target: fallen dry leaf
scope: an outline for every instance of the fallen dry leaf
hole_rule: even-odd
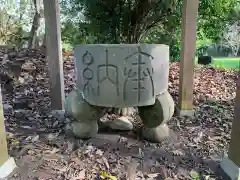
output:
[[[66,122],[71,120],[61,116],[55,116],[48,111],[51,110],[49,82],[48,63],[43,52],[38,50],[30,49],[9,49],[7,51],[0,49],[0,74],[2,89],[6,132],[12,133],[8,140],[9,154],[19,161],[19,176],[8,178],[12,180],[19,180],[19,177],[28,177],[25,179],[34,179],[38,178],[53,179],[69,179],[72,177],[82,177],[85,173],[85,179],[95,179],[97,173],[103,170],[108,170],[110,174],[123,180],[126,176],[130,179],[138,180],[143,179],[145,175],[151,174],[155,175],[159,172],[159,176],[168,179],[191,179],[188,169],[196,169],[201,173],[201,177],[209,177],[221,180],[225,177],[207,165],[212,156],[220,156],[228,152],[228,144],[230,140],[231,125],[234,112],[234,99],[236,96],[236,83],[238,72],[208,68],[200,66],[194,69],[194,88],[193,92],[194,96],[195,115],[193,118],[179,117],[174,116],[168,123],[171,128],[179,133],[179,140],[175,142],[167,141],[160,144],[143,141],[138,136],[138,129],[143,125],[136,112],[132,115],[134,127],[134,132],[129,133],[119,132],[109,135],[104,133],[98,134],[98,139],[101,135],[101,148],[98,148],[99,144],[96,143],[88,144],[89,141],[81,141],[78,146],[78,149],[71,148],[72,144],[68,145],[69,137],[62,133]],[[64,82],[66,94],[76,87],[74,59],[70,53],[67,57],[63,55],[64,77]],[[170,63],[169,82],[169,87],[168,89],[176,104],[178,100],[179,76],[179,63]],[[129,163],[125,156],[130,156],[136,160],[137,164],[144,164],[144,168],[140,167],[130,169],[134,166],[130,164],[127,170],[124,166]],[[27,62],[18,76],[24,79],[20,84],[11,76],[19,74],[19,59]],[[36,136],[36,132],[39,137],[46,137],[45,139],[36,137],[36,141],[32,142],[32,137]],[[12,145],[11,142],[19,142],[19,145]],[[181,173],[180,168],[188,172],[186,173]],[[84,168],[84,173],[78,171]],[[136,144],[131,143],[132,138]],[[28,157],[27,162],[23,161]],[[111,118],[117,116],[113,114]],[[10,60],[13,64],[9,64]],[[13,70],[17,72],[9,72]]]

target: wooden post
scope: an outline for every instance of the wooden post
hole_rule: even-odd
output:
[[[199,0],[183,0],[182,15],[182,25],[181,30],[182,28],[181,39],[181,48],[180,71],[179,94],[179,98],[178,105],[179,115],[192,115],[193,113],[193,90],[194,84],[193,80],[194,76],[194,63],[196,44],[196,32],[197,14],[198,10]]]
[[[1,85],[0,87],[0,155],[1,153],[0,158],[0,168],[8,159],[8,151],[7,146],[6,135],[5,131],[4,118],[3,109],[2,102]]]
[[[232,128],[230,144],[228,155],[228,157],[223,160],[220,165],[221,165],[222,168],[226,173],[232,180],[236,180],[240,179],[240,145],[239,141],[240,137],[240,77],[239,75],[238,79],[236,95],[235,106],[235,116],[232,123]]]
[[[229,152],[229,158],[233,160],[233,162],[239,166],[240,168],[240,145],[239,141],[240,135],[240,86],[240,76],[238,79],[238,87],[236,92],[235,109],[235,117],[232,124],[232,129],[230,145]]]
[[[64,94],[64,80],[63,69],[62,52],[61,39],[60,18],[60,9],[58,0],[43,0],[44,4],[44,9],[46,36],[46,45],[47,59],[49,68],[50,84],[50,90],[51,106],[52,110],[61,110],[65,107],[63,107],[65,95]]]
[[[4,117],[2,101],[1,86],[0,87],[0,179],[3,179],[7,177],[16,167],[16,165],[14,159],[11,157],[9,157],[8,152],[6,136],[5,130]]]

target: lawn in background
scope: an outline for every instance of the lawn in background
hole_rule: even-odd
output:
[[[215,68],[230,69],[240,69],[240,57],[213,57],[213,63],[210,65]],[[195,65],[197,65],[198,59],[198,57],[196,57],[195,60]]]

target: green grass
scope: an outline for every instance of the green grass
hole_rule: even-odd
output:
[[[213,62],[211,66],[215,68],[224,69],[240,69],[240,57],[233,57],[235,58],[225,57],[220,58],[218,57],[213,57]],[[197,66],[197,59],[199,58],[195,57],[195,66]]]
[[[234,69],[240,69],[240,57],[238,58],[213,58],[213,67],[219,68]]]

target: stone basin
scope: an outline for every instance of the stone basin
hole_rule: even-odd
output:
[[[116,107],[120,108],[125,107],[148,106],[155,103],[156,96],[167,91],[168,85],[169,63],[169,46],[162,44],[89,44],[87,45],[79,45],[75,46],[73,51],[75,59],[75,63],[77,78],[76,86],[82,93],[85,100],[91,105],[109,107]]]

